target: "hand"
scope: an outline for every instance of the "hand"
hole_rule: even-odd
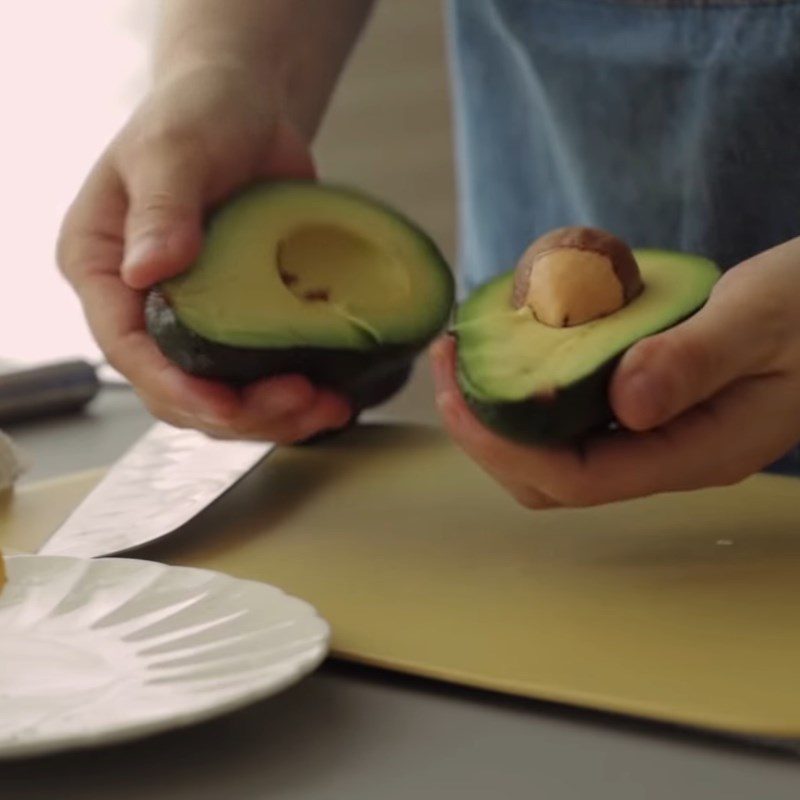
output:
[[[681,491],[736,483],[774,461],[800,440],[800,241],[796,239],[740,264],[722,277],[705,307],[692,318],[668,331],[641,341],[625,354],[609,386],[612,407],[624,430],[595,436],[579,449],[523,446],[497,436],[477,422],[459,392],[455,377],[455,342],[448,337],[434,344],[432,355],[439,407],[446,427],[455,441],[525,507],[591,506],[663,492]]]
[[[109,362],[128,378],[152,414],[176,426],[197,428],[215,436],[266,439],[284,443],[305,439],[323,430],[344,426],[352,414],[347,401],[331,392],[315,388],[302,376],[286,376],[254,383],[238,391],[223,384],[191,377],[167,361],[143,328],[144,288],[187,269],[201,248],[203,212],[240,187],[260,177],[313,177],[314,169],[307,145],[294,127],[277,112],[280,105],[270,87],[257,82],[244,71],[228,66],[197,68],[156,87],[98,161],[66,215],[59,238],[58,259],[61,270],[78,293],[91,330]]]

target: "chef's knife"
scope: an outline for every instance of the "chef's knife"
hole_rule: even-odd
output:
[[[197,431],[177,429],[160,422],[154,425],[135,445],[114,464],[100,482],[39,550],[40,554],[97,557],[119,554],[163,537],[176,530],[211,504],[256,466],[276,445],[269,443],[214,440]]]

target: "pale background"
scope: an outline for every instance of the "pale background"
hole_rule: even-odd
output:
[[[68,356],[97,356],[76,300],[55,269],[54,246],[62,215],[100,151],[124,121],[147,86],[148,49],[157,0],[28,0],[0,4],[0,95],[3,99],[3,126],[0,168],[3,184],[0,205],[4,287],[0,292],[0,357],[40,362]],[[441,5],[432,1],[382,0],[345,73],[315,149],[323,176],[367,189],[403,209],[431,233],[451,260],[454,255],[454,213],[451,132]],[[428,392],[424,385],[411,391]]]

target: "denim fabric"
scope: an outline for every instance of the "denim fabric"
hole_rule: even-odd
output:
[[[586,224],[607,228],[636,246],[662,247],[706,254],[726,268],[755,253],[800,234],[800,28],[800,1],[732,0],[448,0],[460,191],[460,268],[462,293],[513,265],[527,244],[542,232],[561,225]],[[792,468],[800,471],[800,458],[796,457]]]

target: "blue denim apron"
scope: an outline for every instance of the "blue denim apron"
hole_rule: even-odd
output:
[[[725,268],[800,233],[800,1],[737,0],[449,0],[460,210],[460,269],[462,293],[512,266],[531,239],[552,228],[572,224],[594,225],[614,232],[635,246],[662,247],[706,254]],[[800,472],[800,456],[796,452],[775,468]]]

